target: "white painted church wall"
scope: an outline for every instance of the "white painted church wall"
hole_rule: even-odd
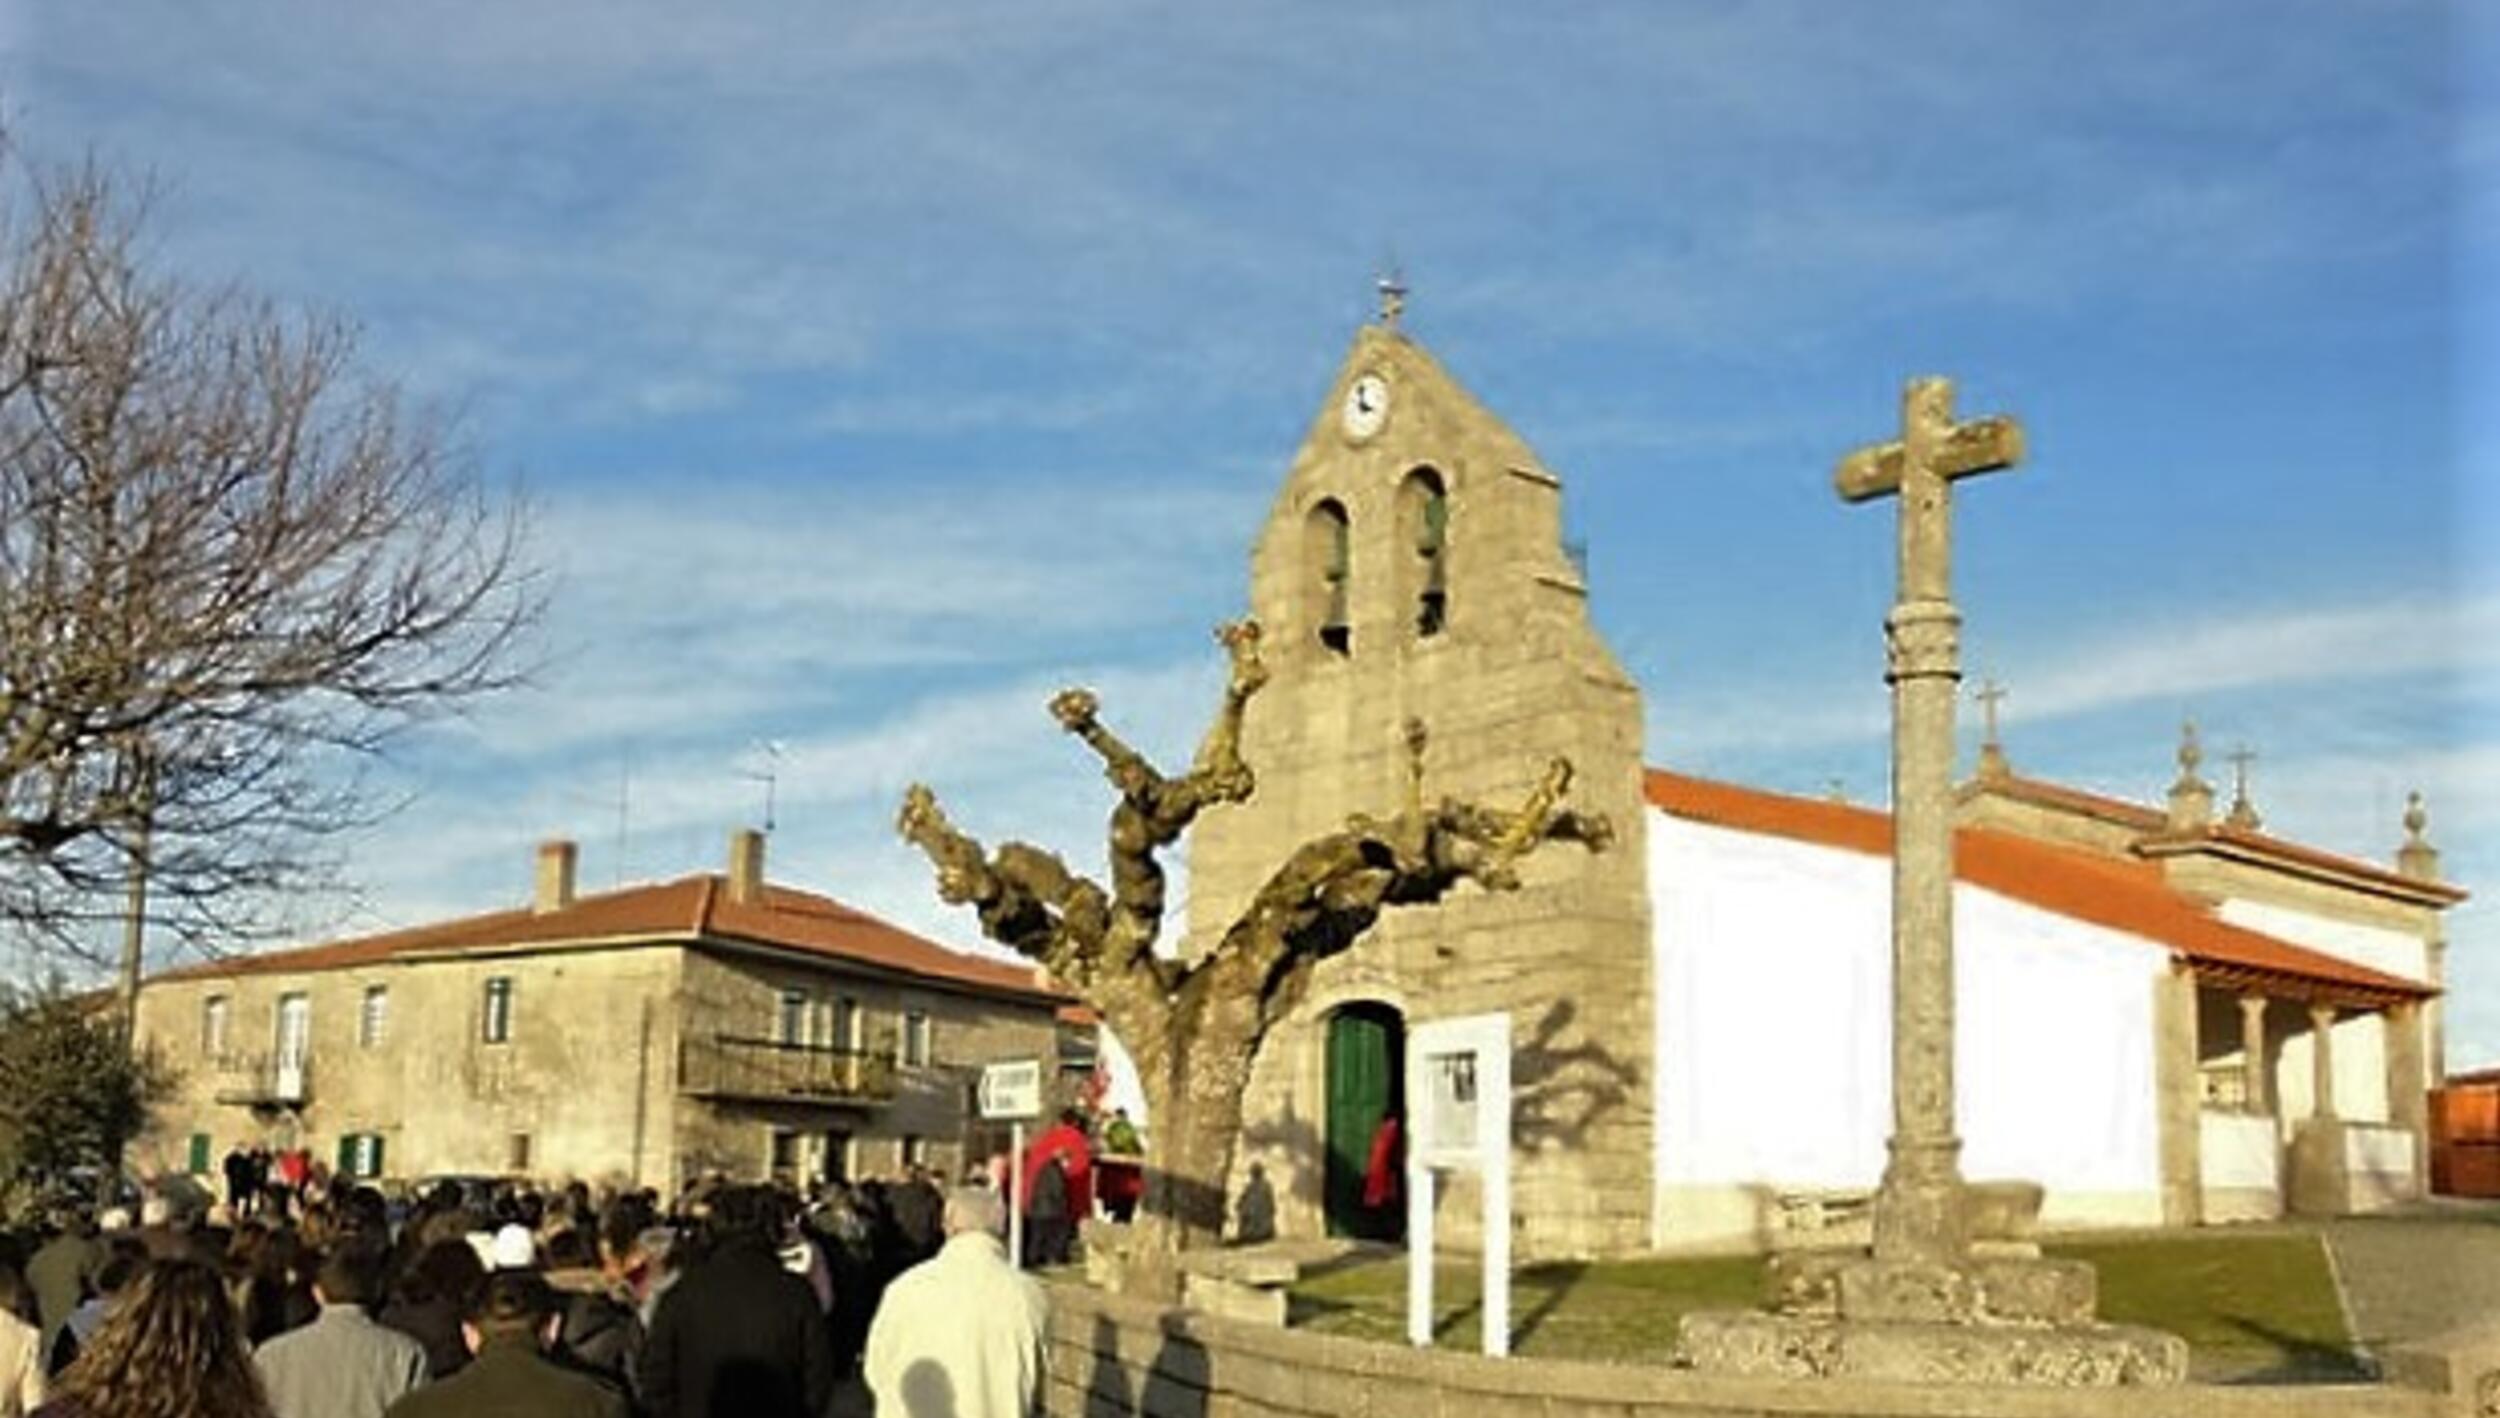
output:
[[[2420,938],[2392,929],[2342,921],[2283,906],[2237,898],[2225,898],[2215,912],[2226,923],[2266,934],[2403,978],[2428,981],[2429,969],[2426,947]]]
[[[1889,861],[1866,854],[1694,823],[1653,811],[1648,836],[1656,949],[1656,1238],[1661,1245],[1772,1239],[1783,1193],[1872,1190],[1880,1176],[1889,1124]],[[1963,885],[1956,894],[1959,1122],[1968,1177],[2038,1179],[2050,1188],[2044,1219],[2052,1223],[2158,1221],[2158,1146],[2153,1083],[2152,998],[2166,950]]]
[[[2205,1221],[2214,1222],[2273,1219],[2282,1215],[2280,1184],[2281,1146],[2273,1117],[2207,1109],[2200,1116],[2200,1167]]]

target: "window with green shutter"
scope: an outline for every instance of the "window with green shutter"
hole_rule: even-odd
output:
[[[211,1138],[208,1133],[195,1133],[190,1135],[187,1170],[194,1175],[205,1175],[210,1169]]]

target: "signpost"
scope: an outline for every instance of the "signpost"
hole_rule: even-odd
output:
[[[1511,1019],[1505,1012],[1418,1024],[1407,1035],[1405,1074],[1411,1128],[1407,1164],[1409,1275],[1408,1333],[1411,1345],[1429,1348],[1432,1338],[1435,1189],[1439,1172],[1471,1167],[1480,1173],[1483,1199],[1482,1343],[1485,1354],[1504,1357],[1509,1351],[1511,1064]]]
[[[1041,1110],[1043,1070],[1038,1058],[993,1062],[982,1067],[976,1092],[977,1110],[984,1121],[1011,1121],[1011,1140],[1006,1202],[1009,1231],[1006,1245],[1011,1266],[1021,1267],[1022,1215],[1022,1159],[1025,1148],[1025,1121],[1039,1117]]]

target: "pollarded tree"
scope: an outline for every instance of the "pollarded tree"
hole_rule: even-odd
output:
[[[249,932],[275,898],[326,878],[323,839],[376,814],[359,769],[398,729],[513,682],[515,645],[538,611],[515,512],[486,493],[474,464],[448,433],[358,366],[353,329],[340,320],[291,315],[236,289],[204,289],[150,268],[142,250],[146,205],[93,166],[13,181],[0,211],[0,914],[23,944],[90,950],[143,862],[152,918],[198,938]]]
[[[1222,1229],[1225,1184],[1238,1138],[1252,1065],[1263,1038],[1299,1003],[1318,963],[1351,947],[1388,906],[1430,904],[1469,880],[1486,890],[1515,889],[1518,859],[1545,841],[1571,841],[1601,851],[1613,838],[1607,818],[1563,807],[1573,768],[1557,757],[1526,801],[1514,811],[1422,797],[1423,725],[1409,723],[1410,787],[1406,804],[1387,817],[1359,816],[1290,852],[1220,939],[1185,956],[1158,953],[1165,879],[1156,859],[1205,808],[1248,800],[1256,777],[1239,753],[1243,714],[1265,679],[1256,622],[1243,621],[1218,631],[1232,662],[1225,698],[1188,774],[1168,778],[1103,726],[1091,692],[1066,690],[1050,706],[1061,724],[1100,753],[1119,798],[1109,822],[1110,891],[1070,870],[1058,856],[1012,841],[991,852],[950,824],[925,785],[909,789],[897,825],[933,862],[942,899],[975,907],[986,935],[1044,966],[1056,981],[1095,1008],[1135,1056],[1151,1115],[1138,1282],[1168,1284],[1177,1252],[1212,1240]]]

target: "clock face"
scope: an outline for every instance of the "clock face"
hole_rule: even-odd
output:
[[[1342,425],[1348,437],[1358,440],[1368,439],[1384,426],[1389,411],[1390,391],[1387,381],[1378,373],[1364,373],[1348,386],[1341,411]]]

